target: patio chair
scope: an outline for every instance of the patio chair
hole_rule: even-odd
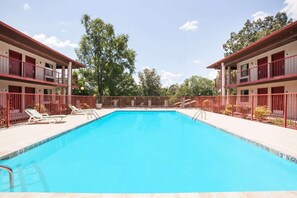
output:
[[[88,120],[90,116],[91,118],[94,114],[95,118],[100,118],[99,114],[93,109],[84,109],[78,108],[74,106],[69,104],[70,105],[68,105],[71,110],[72,110],[71,114],[76,115],[87,115]]]
[[[191,106],[189,107],[194,106],[192,105],[196,103],[196,100],[192,100],[187,102],[183,105],[186,106],[184,107]]]
[[[25,112],[30,116],[28,120],[27,124],[38,123],[48,123],[65,122],[61,120],[67,116],[65,115],[54,115],[42,114],[37,111],[34,109],[25,109]]]
[[[90,110],[89,109],[85,109],[77,108],[77,107],[70,104],[68,105],[71,110],[72,110],[71,113],[72,114],[76,115],[79,114],[87,114]]]

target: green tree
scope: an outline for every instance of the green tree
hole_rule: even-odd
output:
[[[192,76],[184,81],[180,86],[176,93],[177,96],[197,96],[201,95],[203,96],[214,95],[215,92],[214,87],[214,82],[211,80],[198,76]]]
[[[101,96],[106,95],[115,95],[117,90],[118,83],[122,78],[128,74],[131,75],[136,70],[134,65],[136,53],[133,49],[128,48],[128,35],[123,34],[119,35],[115,34],[113,26],[111,24],[105,23],[100,18],[92,19],[87,15],[83,15],[81,22],[85,29],[85,34],[81,38],[79,47],[76,51],[79,61],[87,65],[87,71],[82,74],[90,84],[95,85],[95,93],[99,96],[99,100],[101,100]]]
[[[145,68],[143,71],[138,73],[138,77],[140,81],[140,83],[141,95],[146,96],[160,96],[161,94],[161,79],[160,75],[157,74],[155,69],[151,69]]]
[[[273,16],[268,16],[263,19],[258,19],[257,21],[253,21],[247,20],[243,27],[238,33],[232,32],[229,39],[223,45],[223,49],[225,50],[225,54],[223,55],[227,56],[232,54],[256,41],[265,36],[291,23],[292,23],[292,19],[289,19],[286,13],[280,12]]]
[[[179,88],[179,85],[177,84],[171,84],[173,85],[168,86],[170,87],[162,88],[161,95],[164,96],[172,96],[176,95],[177,92]]]
[[[79,69],[78,71],[74,71],[73,74],[72,74],[75,79],[75,84],[78,88],[73,89],[72,94],[75,95],[94,95],[96,91],[96,86],[94,82],[95,81],[90,81],[84,76],[91,76],[88,74],[92,71],[88,69]]]
[[[119,80],[113,90],[114,95],[119,96],[135,96],[140,95],[140,92],[138,87],[133,77],[128,73],[124,73]]]

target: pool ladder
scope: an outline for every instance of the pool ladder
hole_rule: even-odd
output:
[[[202,118],[200,119],[206,120],[206,112],[200,109],[194,114],[194,117],[193,115],[192,120],[196,120],[200,117]]]
[[[14,179],[13,170],[9,167],[1,165],[0,166],[0,171],[1,169],[7,171],[9,173],[10,187],[11,188],[15,187],[14,186]]]

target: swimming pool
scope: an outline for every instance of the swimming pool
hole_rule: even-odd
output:
[[[9,160],[1,161],[1,164],[12,167],[15,174],[15,187],[12,191],[33,192],[78,192],[101,193],[129,193],[204,192],[249,191],[260,191],[297,190],[297,165],[276,156],[266,151],[201,122],[194,121],[184,115],[174,111],[159,112],[155,111],[118,111],[57,138]],[[9,191],[9,185],[8,176],[5,172],[1,172],[0,183],[0,191]]]

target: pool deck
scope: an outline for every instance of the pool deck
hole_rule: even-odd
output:
[[[283,157],[293,161],[297,159],[297,130],[288,129],[267,124],[260,123],[238,118],[207,112],[206,113],[206,119],[198,118],[202,121],[228,132],[240,138],[242,138],[255,144],[278,155],[283,154]],[[29,147],[34,144],[58,135],[89,122],[94,121],[94,117],[88,119],[86,115],[70,115],[65,118],[66,122],[57,124],[35,124],[29,125],[23,124],[4,129],[0,129],[0,159],[6,157],[12,153]],[[285,198],[297,197],[297,191],[290,191],[286,192],[238,192],[200,193],[187,193],[165,194],[90,194],[44,193],[0,193],[0,197],[6,198],[15,197],[19,198],[36,197],[46,198],[59,197],[83,197],[114,198],[167,198],[171,197],[202,198],[207,198],[244,197],[248,198],[265,197],[287,197]],[[175,110],[188,116],[191,117],[198,111],[194,109],[166,109],[169,110]],[[118,109],[103,109],[97,111],[100,116],[104,116]]]

